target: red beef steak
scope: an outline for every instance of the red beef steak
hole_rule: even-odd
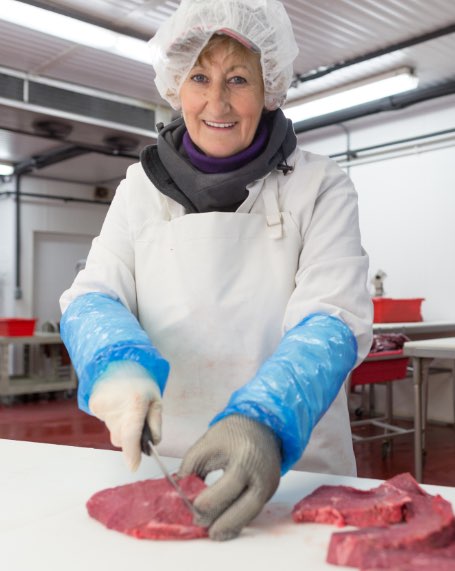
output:
[[[376,571],[385,569],[394,571],[455,571],[455,521],[451,504],[438,495],[430,495],[421,488],[410,474],[400,474],[367,492],[344,486],[322,486],[296,504],[293,511],[293,517],[296,522],[315,522],[335,524],[339,526],[350,525],[358,526],[358,530],[334,533],[331,538],[327,558],[328,563],[357,567],[364,571]]]
[[[386,528],[376,527],[367,527],[356,531],[336,533],[332,535],[328,552],[327,561],[334,564],[358,567],[363,569],[374,568],[389,569],[394,565],[403,563],[417,553],[430,551],[437,548],[446,546],[452,542],[454,535],[454,518],[451,504],[438,495],[433,496],[425,492],[409,474],[403,474],[388,480],[388,484],[411,495],[411,501],[404,507],[404,521]]]
[[[193,516],[172,486],[164,478],[146,480],[103,490],[94,494],[87,502],[87,508],[90,516],[98,520],[108,528],[142,539],[157,539],[162,540],[203,538],[208,536],[208,530],[193,523]],[[195,499],[202,490],[206,488],[205,482],[194,474],[179,480],[180,486],[191,502]]]
[[[387,571],[455,571],[455,542],[446,547],[432,550],[428,552],[420,553],[413,555],[405,562],[388,568]],[[384,571],[377,568],[369,568],[367,569],[362,569],[362,571]]]
[[[313,522],[331,524],[341,527],[347,525],[360,527],[373,526],[382,526],[403,521],[403,508],[411,499],[409,494],[402,490],[390,485],[387,482],[374,489],[365,491],[346,486],[322,486],[296,504],[293,509],[292,516],[295,522]]]

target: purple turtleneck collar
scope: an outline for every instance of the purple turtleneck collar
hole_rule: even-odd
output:
[[[186,130],[183,136],[183,147],[192,165],[202,172],[212,174],[230,172],[240,168],[260,155],[267,140],[268,134],[267,126],[265,121],[261,119],[254,138],[250,146],[236,154],[226,157],[219,158],[207,156],[198,148],[194,144]]]

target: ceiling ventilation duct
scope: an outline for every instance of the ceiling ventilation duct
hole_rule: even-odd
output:
[[[38,78],[31,79],[20,72],[0,68],[0,104],[2,105],[44,114],[51,117],[57,117],[69,121],[78,121],[103,127],[117,129],[118,131],[135,133],[147,136],[155,137],[156,106],[71,84]]]
[[[128,104],[78,92],[41,83],[30,81],[28,89],[29,90],[28,103],[78,115],[88,118],[92,118],[113,123],[119,123],[133,127],[143,128],[148,126],[153,131],[155,123],[155,114],[154,110]]]

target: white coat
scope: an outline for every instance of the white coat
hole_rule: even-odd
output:
[[[283,333],[296,325],[310,313],[321,312],[336,315],[348,325],[358,341],[358,364],[366,355],[371,345],[372,306],[366,286],[368,259],[361,246],[358,222],[357,195],[348,177],[332,160],[297,149],[287,160],[295,172],[286,176],[276,171],[248,186],[249,196],[235,213],[185,214],[184,208],[155,188],[139,164],[131,166],[119,187],[100,234],[94,241],[84,270],[61,299],[63,311],[76,296],[95,291],[118,297],[126,307],[136,315],[155,346],[170,363],[171,371],[164,397],[163,438],[161,452],[179,457],[204,433],[210,420],[226,405],[231,393],[246,383],[277,347]],[[295,467],[307,470],[345,474],[356,474],[345,391],[341,390],[331,407],[320,421],[301,460]]]

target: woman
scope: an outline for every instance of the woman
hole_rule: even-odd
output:
[[[292,63],[297,51],[290,23],[281,3],[274,0],[185,0],[152,40],[157,87],[166,100],[183,115],[159,131],[158,144],[144,149],[140,163],[130,167],[114,198],[99,237],[94,240],[85,268],[62,298],[62,334],[79,376],[79,407],[105,421],[114,445],[121,447],[132,470],[140,463],[140,437],[146,421],[154,439],[164,454],[184,458],[179,473],[204,475],[221,467],[225,475],[196,499],[195,505],[213,540],[234,538],[276,491],[280,476],[291,467],[322,472],[356,474],[345,392],[340,389],[350,370],[365,357],[371,342],[371,303],[366,287],[368,260],[360,244],[356,194],[348,178],[331,160],[298,150],[292,126],[280,110],[292,77]]]

